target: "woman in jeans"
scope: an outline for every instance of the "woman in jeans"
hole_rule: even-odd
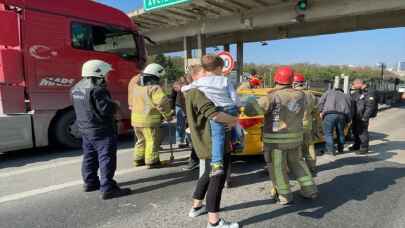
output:
[[[218,112],[215,106],[202,92],[195,88],[190,88],[184,91],[185,95],[186,105],[186,112],[194,149],[200,159],[206,160],[205,170],[203,175],[199,180],[193,196],[193,204],[189,214],[190,217],[196,217],[208,212],[208,228],[216,227],[219,228],[239,228],[239,224],[237,223],[226,222],[225,220],[221,219],[219,213],[223,187],[224,187],[226,176],[224,173],[219,175],[210,176],[211,170],[210,161],[212,154],[210,120],[212,120],[223,123],[229,126],[233,126],[237,123],[237,118],[222,112]],[[195,66],[191,69],[194,81],[204,76],[201,73],[202,69],[201,66]],[[229,165],[227,157],[230,153],[225,153],[224,158],[224,167]],[[205,197],[206,199],[206,207],[202,203]],[[225,138],[229,140],[229,136]]]

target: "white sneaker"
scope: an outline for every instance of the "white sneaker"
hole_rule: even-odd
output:
[[[194,218],[207,213],[206,207],[203,204],[202,207],[198,209],[192,208],[191,209],[188,215],[189,217]]]
[[[234,222],[228,222],[222,219],[221,219],[218,225],[216,226],[214,226],[209,223],[207,226],[207,228],[238,228],[240,227],[238,223]]]

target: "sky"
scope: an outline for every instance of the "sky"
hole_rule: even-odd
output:
[[[278,64],[309,63],[327,65],[343,65],[374,66],[380,62],[386,63],[389,67],[393,67],[398,61],[405,61],[405,28],[397,28],[393,29],[385,29],[346,33],[289,39],[284,40],[270,41],[267,46],[262,46],[258,43],[249,43],[245,45],[244,61],[247,63],[266,64]],[[129,12],[143,6],[143,0],[100,0],[99,2],[118,8],[125,12]]]

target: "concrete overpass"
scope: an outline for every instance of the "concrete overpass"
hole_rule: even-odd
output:
[[[309,8],[304,12],[296,10],[297,0],[193,0],[186,3],[147,12],[142,9],[137,10],[129,14],[138,25],[142,32],[158,44],[148,47],[149,53],[164,53],[184,50],[186,60],[193,57],[191,50],[197,49],[197,56],[204,54],[206,47],[221,46],[228,50],[230,44],[237,44],[238,73],[243,65],[243,43],[282,39],[316,35],[405,26],[405,0],[308,0]]]
[[[405,26],[405,0],[399,0],[309,0],[310,5],[302,21],[297,20],[297,13],[294,7],[297,1],[287,0],[194,0],[188,3],[153,11],[145,12],[141,9],[129,14],[144,33],[159,44],[150,50],[156,52],[168,52],[184,50],[184,37],[194,37],[200,34],[205,36],[207,46],[224,45],[240,41],[251,42],[324,34]],[[197,47],[196,39],[190,43],[193,48]]]

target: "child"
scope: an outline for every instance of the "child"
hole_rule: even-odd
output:
[[[238,114],[239,99],[233,86],[228,78],[222,75],[222,70],[225,62],[219,57],[214,55],[205,55],[201,61],[205,77],[193,82],[189,87],[197,88],[205,94],[207,98],[211,100],[214,103],[218,110],[224,112],[233,116],[237,116]],[[211,163],[212,169],[212,175],[216,175],[224,173],[223,166],[223,161],[225,146],[225,125],[221,123],[211,120],[212,150],[212,159]],[[234,127],[232,130],[232,143],[234,146],[238,146],[238,135]]]

